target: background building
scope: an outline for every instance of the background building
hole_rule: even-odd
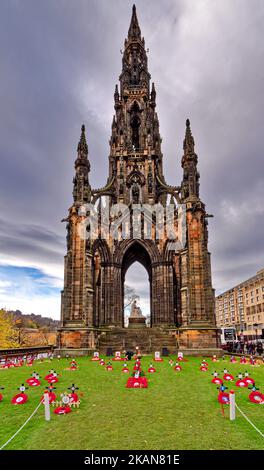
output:
[[[217,326],[220,328],[229,328],[233,327],[236,331],[237,339],[243,339],[253,341],[258,339],[264,339],[264,269],[261,269],[252,277],[216,297],[216,316]]]

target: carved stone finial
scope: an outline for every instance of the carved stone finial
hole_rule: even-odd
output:
[[[85,129],[85,125],[83,124],[81,128],[81,136],[78,144],[77,149],[78,152],[82,152],[87,155],[88,153],[88,148],[86,140]]]

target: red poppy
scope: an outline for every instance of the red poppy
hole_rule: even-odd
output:
[[[72,407],[66,406],[60,406],[54,409],[54,413],[59,415],[66,414],[70,413],[72,411],[71,408]]]
[[[240,379],[236,381],[236,386],[242,388],[248,387],[247,386],[247,384],[245,380],[241,379]]]
[[[4,395],[0,394],[0,403],[3,399],[3,396]]]
[[[51,373],[47,374],[44,378],[46,378],[44,379],[48,381],[52,376],[53,378],[53,373]]]
[[[72,392],[72,393],[69,394],[70,400],[70,402],[74,402],[75,403],[79,401],[79,398],[77,393]]]
[[[245,377],[243,380],[245,381],[247,385],[255,384],[254,383],[255,381],[250,377]]]
[[[153,373],[157,371],[156,370],[154,367],[150,367],[148,370],[149,373]]]
[[[256,403],[260,404],[264,402],[264,394],[261,394],[263,393],[256,391],[254,391],[249,394],[249,399],[252,403]]]
[[[229,404],[229,394],[225,392],[220,392],[218,395],[218,402],[222,404]]]
[[[34,386],[32,387],[39,386],[40,386],[40,381],[37,379],[33,377],[26,380],[26,382],[27,382],[29,386]]]
[[[58,382],[58,378],[54,376],[53,376],[49,378],[48,381],[50,384],[57,383]]]
[[[106,366],[106,370],[111,371],[113,370],[113,367],[111,366]]]
[[[183,368],[179,365],[178,365],[173,368],[177,371],[181,371],[182,369]]]
[[[123,367],[125,368],[122,368],[122,372],[127,373],[129,372],[129,369],[127,367]]]
[[[234,379],[234,378],[231,374],[227,373],[225,375],[224,373],[223,379],[227,381],[233,381]]]
[[[208,371],[208,368],[205,366],[201,366],[200,369],[200,371],[205,371],[203,372]]]
[[[12,398],[11,402],[12,404],[19,405],[26,403],[28,399],[28,397],[25,393],[21,393],[16,395]]]
[[[212,382],[213,384],[222,385],[223,383],[222,379],[220,378],[215,377],[215,378],[212,379]]]

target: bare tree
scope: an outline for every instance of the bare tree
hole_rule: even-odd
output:
[[[124,323],[127,328],[128,324],[128,321],[129,315],[126,311],[126,310],[135,300],[139,300],[140,298],[136,293],[135,289],[125,284],[124,289]]]
[[[135,289],[125,284],[124,289],[124,309],[131,305],[134,300],[139,300],[140,297],[137,295]]]

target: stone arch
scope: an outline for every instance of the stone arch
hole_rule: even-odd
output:
[[[124,240],[120,242],[115,254],[114,261],[115,262],[121,266],[122,266],[123,259],[127,251],[128,250],[132,248],[134,245],[134,248],[139,247],[143,247],[141,248],[145,249],[148,254],[151,264],[159,262],[161,258],[160,259],[160,254],[158,249],[156,245],[152,240],[130,239],[128,240]]]
[[[121,270],[121,278],[122,308],[122,323],[124,327],[124,292],[125,280],[126,274],[129,268],[136,262],[140,263],[146,270],[148,275],[149,286],[150,298],[150,327],[152,324],[152,264],[150,250],[142,243],[136,240],[132,243],[128,243],[122,257]]]

